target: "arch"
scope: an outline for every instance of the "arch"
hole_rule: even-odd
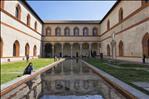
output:
[[[83,30],[83,36],[88,36],[88,33],[89,31],[87,27],[84,27]]]
[[[143,54],[144,55],[148,57],[149,57],[149,33],[146,33],[143,38],[142,41]]]
[[[0,57],[4,56],[3,55],[3,41],[1,37],[0,38]]]
[[[60,27],[56,27],[55,31],[55,35],[58,36],[62,35],[61,34],[61,28]]]
[[[27,17],[27,26],[30,26],[30,14],[28,14]]]
[[[71,44],[69,43],[64,43],[63,48],[63,56],[66,57],[70,57],[71,55]]]
[[[110,56],[110,45],[108,43],[107,48],[107,56]]]
[[[69,36],[70,35],[70,31],[69,27],[66,27],[64,30],[64,34],[65,36]]]
[[[37,56],[37,49],[36,45],[34,45],[33,50],[33,56]]]
[[[90,53],[89,48],[89,43],[83,43],[82,46],[82,56],[86,56],[85,57],[89,56]]]
[[[35,31],[37,31],[37,21],[35,21],[34,26]]]
[[[107,30],[111,29],[110,28],[110,21],[108,19],[107,24]]]
[[[73,30],[74,36],[79,36],[79,28],[77,27],[76,26]]]
[[[4,1],[2,0],[0,2],[0,8],[3,9],[4,9]]]
[[[62,57],[62,44],[58,42],[54,44],[54,52],[56,56],[58,56]]]
[[[119,21],[120,23],[123,19],[123,9],[121,7],[119,10]]]
[[[119,43],[119,56],[124,56],[124,45],[122,39]]]
[[[26,42],[25,49],[25,56],[29,56],[30,48],[29,44],[27,43]]]
[[[44,49],[45,53],[45,57],[52,57],[52,44],[48,43],[46,44],[45,45],[45,51]]]
[[[52,28],[48,27],[46,29],[46,36],[50,36],[51,34],[51,29]]]
[[[13,45],[13,56],[18,57],[19,55],[20,49],[20,45],[18,40],[16,40]]]
[[[98,32],[98,30],[95,26],[92,31],[92,35],[95,36],[97,36]]]
[[[15,15],[18,20],[21,20],[21,8],[19,4],[16,6],[16,8]]]

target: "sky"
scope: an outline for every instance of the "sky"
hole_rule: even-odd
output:
[[[29,4],[39,16],[42,20],[101,20],[106,14],[114,4],[117,1],[27,1]]]

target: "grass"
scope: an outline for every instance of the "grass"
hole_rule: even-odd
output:
[[[104,71],[123,81],[127,83],[128,83],[128,84],[133,86],[132,82],[142,81],[143,82],[149,82],[149,72],[142,70],[126,69],[122,69],[116,68],[109,66],[103,62],[106,62],[98,59],[94,59],[92,58],[90,59],[86,59],[87,62]],[[149,94],[149,92],[142,89],[140,88],[136,88],[142,90],[146,93]]]
[[[17,62],[5,63],[1,64],[1,84],[5,83],[16,78],[20,75],[22,75],[25,68],[28,64],[26,61],[21,61]],[[34,71],[42,67],[52,63],[53,61],[54,63],[54,59],[52,58],[41,58],[37,59],[33,59],[29,61],[33,63],[33,65]]]

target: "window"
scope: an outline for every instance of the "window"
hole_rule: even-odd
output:
[[[149,57],[149,33],[146,33],[143,38],[142,41],[143,54],[144,55],[147,57]]]
[[[18,57],[19,55],[20,45],[18,41],[16,40],[13,45],[13,56]]]
[[[110,45],[108,43],[107,48],[107,56],[110,56]]]
[[[65,36],[69,36],[70,34],[70,30],[67,26],[64,30],[64,34]]]
[[[79,28],[77,27],[75,27],[73,31],[74,32],[74,36],[79,36]]]
[[[142,0],[142,6],[149,4],[149,0]]]
[[[122,41],[120,41],[119,44],[119,56],[123,56],[124,54],[124,46]]]
[[[35,31],[37,31],[37,21],[36,23],[35,21],[34,26]]]
[[[111,29],[110,28],[110,21],[108,19],[107,24],[107,30]]]
[[[29,57],[29,52],[30,48],[28,42],[25,46],[25,56],[27,56],[28,55]]]
[[[123,19],[123,9],[121,7],[119,10],[119,21],[120,23]]]
[[[94,27],[92,32],[94,37],[95,36],[99,33],[96,32],[98,32],[96,27]]]
[[[84,28],[83,29],[83,36],[88,36],[88,28],[86,27]]]
[[[48,27],[46,29],[46,36],[50,36],[51,34],[51,29],[52,28]]]
[[[27,26],[30,26],[30,15],[28,13],[27,18]]]
[[[55,34],[56,36],[60,36],[61,35],[61,31],[60,27],[57,27],[55,30]]]
[[[0,36],[0,59],[3,55],[3,41]]]
[[[4,1],[2,0],[0,2],[0,8],[4,9]]]
[[[17,5],[15,15],[18,20],[21,20],[21,9],[20,5]]]
[[[33,50],[33,56],[37,56],[37,49],[36,45],[34,45]]]

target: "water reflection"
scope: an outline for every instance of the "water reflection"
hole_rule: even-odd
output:
[[[69,59],[65,61],[52,68],[46,72],[41,75],[42,81],[42,94],[45,95],[80,95],[100,95],[100,91],[101,85],[100,87],[101,80],[94,72],[93,73],[89,67],[88,67],[83,63],[80,60],[76,59]],[[54,98],[52,99],[56,99],[58,98]],[[66,97],[65,99],[67,99]],[[71,99],[73,99],[72,97]],[[84,99],[86,99],[85,97]]]

